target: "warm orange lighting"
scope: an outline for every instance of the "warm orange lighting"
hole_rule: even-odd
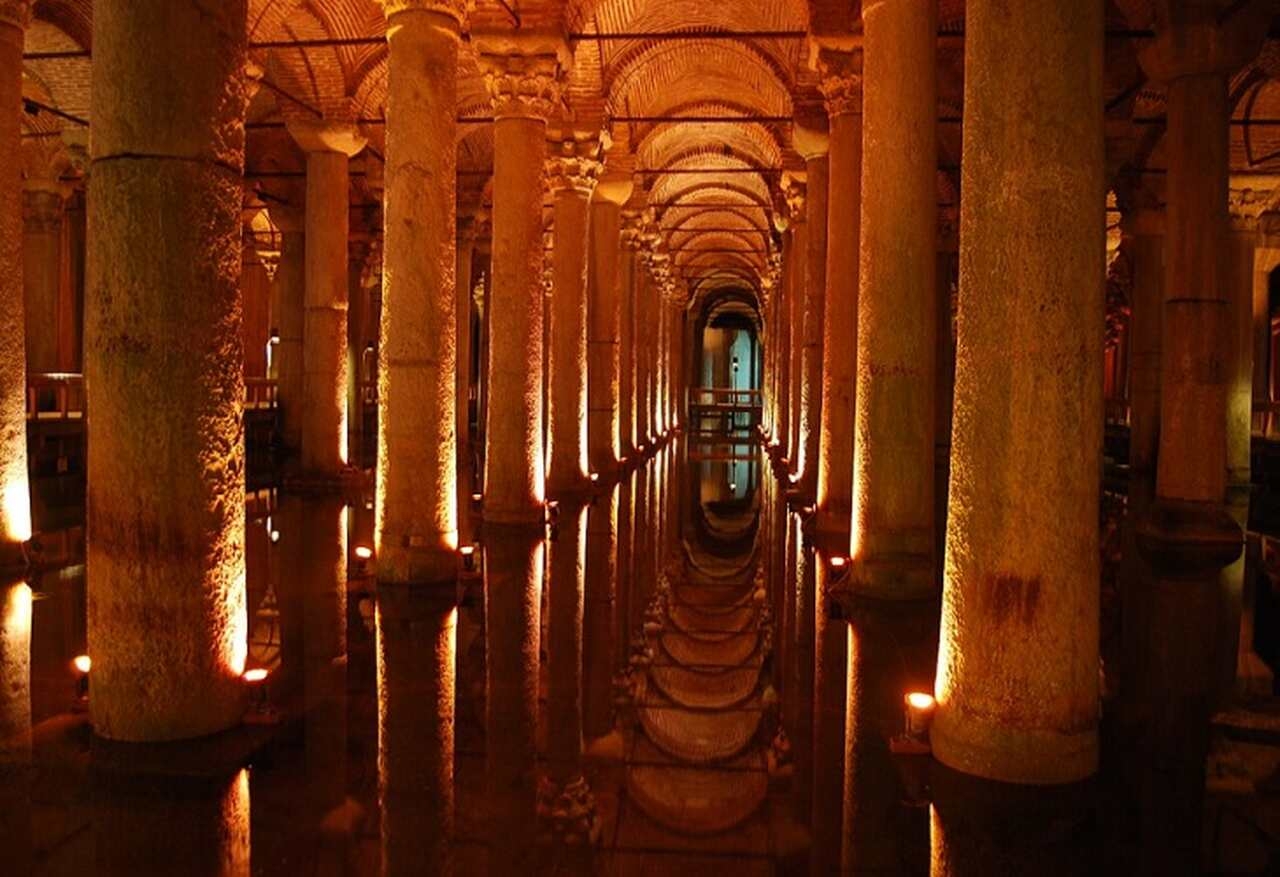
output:
[[[373,551],[370,547],[363,545],[357,545],[354,549],[354,553],[357,558],[361,560],[370,560],[373,556]]]
[[[908,706],[914,709],[921,710],[933,709],[935,701],[932,695],[922,692],[913,692],[906,695],[906,702]]]
[[[482,501],[483,497],[482,493],[474,493],[470,496],[473,502],[478,503]]]
[[[837,569],[841,569],[845,567],[847,563],[847,558],[840,556],[835,556],[829,559],[830,566]]]
[[[0,525],[3,525],[7,539],[14,542],[26,542],[32,538],[32,526],[27,478],[23,475],[15,478],[4,486],[0,499]]]
[[[591,472],[589,475],[589,480],[593,483],[599,482],[599,473],[595,472]]]
[[[246,670],[242,675],[243,681],[250,684],[257,684],[266,680],[269,675],[269,669],[259,667]]]
[[[73,668],[81,675],[87,675],[90,673],[92,664],[91,658],[86,653],[75,657],[72,661]]]
[[[474,554],[475,550],[475,546],[469,545],[465,546],[462,546],[459,550],[464,557],[468,557]]]

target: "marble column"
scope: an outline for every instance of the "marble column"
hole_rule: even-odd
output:
[[[303,346],[305,299],[305,214],[302,208],[273,204],[269,210],[271,219],[281,234],[281,249],[274,282],[277,310],[274,320],[280,337],[272,357],[277,373],[277,398],[281,442],[288,453],[298,455],[302,445],[303,375]]]
[[[621,541],[625,537],[620,527],[620,487],[614,484],[588,508],[586,539],[586,583],[584,614],[584,655],[583,734],[588,740],[602,737],[612,729],[613,692],[612,679],[620,657],[625,655],[627,639],[617,639],[614,626],[619,607],[619,592]]]
[[[25,0],[0,1],[0,107],[8,108],[0,115],[0,153],[10,157],[0,165],[0,569],[24,567],[20,544],[31,538],[32,530],[27,468],[25,319],[24,314],[23,194],[20,162],[15,158],[21,154],[21,112],[24,32],[31,16],[31,5]]]
[[[829,141],[826,133],[798,125],[792,130],[796,147],[806,162],[806,282],[804,288],[804,323],[799,424],[800,439],[796,452],[799,490],[807,497],[812,497],[816,488],[819,459],[823,356],[823,316],[826,282],[829,159],[828,155]]]
[[[786,218],[775,218],[782,235],[781,268],[773,294],[775,298],[776,330],[773,337],[774,353],[773,405],[774,417],[774,438],[777,443],[777,454],[784,458],[791,454],[790,441],[790,377],[792,324],[791,315],[793,295],[791,287],[794,275],[796,243]]]
[[[472,393],[473,321],[472,283],[475,271],[475,223],[471,217],[458,217],[457,268],[455,294],[456,373],[455,428],[457,448],[457,468],[460,485],[459,495],[470,495],[473,475],[470,423],[470,401]]]
[[[790,220],[789,231],[792,243],[787,293],[788,299],[787,327],[789,356],[788,371],[788,415],[789,435],[786,442],[790,473],[797,481],[800,475],[801,445],[803,440],[801,429],[802,395],[804,380],[805,324],[805,310],[807,302],[809,255],[806,198],[807,185],[804,175],[792,175],[786,194]]]
[[[349,158],[364,148],[365,140],[351,123],[305,118],[289,120],[289,131],[306,155],[305,262],[304,326],[300,464],[310,474],[334,476],[347,465],[347,361]]]
[[[63,219],[66,187],[55,180],[27,180],[23,195],[23,216],[24,220],[23,257],[24,310],[26,331],[26,366],[29,374],[59,371],[59,317],[62,264]]]
[[[620,453],[629,460],[635,456],[635,449],[638,442],[636,424],[636,299],[640,286],[640,268],[637,253],[639,246],[639,215],[629,211],[622,211],[620,239],[622,249],[618,291],[620,302],[619,327],[619,389]]]
[[[388,45],[383,257],[379,375],[378,496],[375,527],[378,587],[380,750],[380,794],[387,807],[382,826],[385,874],[416,870],[448,874],[453,862],[454,794],[453,790],[458,512],[457,488],[455,270],[456,104],[459,31],[466,12],[463,2],[385,2]]]
[[[819,457],[816,490],[818,530],[827,533],[846,533],[851,524],[856,350],[858,303],[862,145],[861,56],[826,52],[820,59],[824,75],[822,88],[830,121],[829,142],[827,282],[823,313],[823,354]]]
[[[588,414],[588,267],[589,205],[601,168],[598,140],[585,140],[569,139],[555,144],[548,162],[549,184],[554,203],[553,287],[550,326],[549,376],[550,392],[550,446],[547,494],[559,497],[589,489]]]
[[[850,554],[853,562],[852,587],[861,595],[892,599],[923,598],[935,591],[934,563],[933,494],[936,329],[935,284],[937,224],[936,67],[937,5],[929,0],[867,0],[863,6],[864,44],[864,158],[862,186],[853,501]]]
[[[160,741],[207,735],[238,723],[244,705],[241,678],[246,655],[243,369],[239,288],[247,14],[244,0],[210,5],[165,0],[107,0],[94,6],[92,108],[95,119],[89,194],[86,338],[86,380],[94,423],[88,456],[88,648],[95,664],[91,719],[96,734],[117,740]]]
[[[1130,432],[1129,455],[1130,479],[1145,484],[1148,497],[1153,492],[1160,427],[1161,336],[1164,281],[1164,211],[1153,207],[1127,211],[1122,220],[1124,233],[1130,237],[1132,258],[1133,290],[1128,330],[1130,371],[1129,378]]]
[[[814,769],[810,823],[813,840],[809,872],[815,876],[838,873],[841,860],[845,763],[845,722],[846,716],[849,628],[830,592],[841,585],[841,571],[830,564],[833,557],[843,557],[842,540],[837,537],[826,540],[830,546],[819,544],[815,555],[814,650],[814,701],[812,750]],[[831,546],[838,546],[834,555]]]
[[[1104,15],[1101,1],[1016,11],[999,0],[971,0],[966,30],[965,158],[962,181],[958,347],[943,614],[932,744],[935,757],[957,770],[991,779],[1029,783],[1062,783],[1087,777],[1097,768],[1099,567],[1098,530],[1105,205],[1101,96]],[[1025,85],[1031,75],[1039,85],[1030,93]]]
[[[652,444],[652,370],[651,353],[653,299],[658,293],[652,281],[648,250],[640,249],[638,253],[638,260],[634,290],[634,329],[635,371],[634,398],[636,438],[636,449],[647,451]],[[648,243],[642,238],[640,246],[644,247]]]
[[[620,396],[621,369],[620,340],[623,286],[620,282],[621,240],[621,206],[630,196],[633,187],[629,178],[603,180],[596,188],[591,207],[591,228],[589,286],[590,290],[588,340],[588,456],[591,470],[609,477],[615,472],[621,455]]]
[[[560,100],[559,63],[555,55],[486,55],[482,59],[494,109],[494,142],[493,275],[490,306],[489,397],[486,428],[485,519],[493,522],[528,523],[542,520],[545,491],[543,462],[543,237],[542,206],[546,120]]]

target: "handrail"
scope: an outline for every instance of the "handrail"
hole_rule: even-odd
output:
[[[723,405],[742,407],[760,407],[762,403],[762,392],[756,389],[718,388],[700,388],[689,388],[689,405],[694,406]]]
[[[30,373],[27,378],[26,417],[30,421],[61,421],[82,420],[86,417],[87,403],[83,375],[78,372]],[[245,378],[244,410],[271,410],[276,408],[278,403],[278,383],[275,379],[260,377]]]
[[[277,407],[278,397],[278,383],[276,379],[260,377],[245,378],[245,410],[269,410]]]

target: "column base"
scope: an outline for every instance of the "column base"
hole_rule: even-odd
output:
[[[1223,506],[1215,504],[1176,501],[1157,498],[1151,507],[1148,516],[1136,525],[1137,546],[1142,556],[1159,575],[1172,579],[1193,578],[1215,573],[1235,561],[1243,549],[1243,534],[1240,527]]]
[[[1096,727],[1076,732],[1059,732],[1043,729],[1013,727],[997,721],[966,714],[958,707],[941,702],[930,733],[934,757],[943,764],[959,772],[987,779],[1016,784],[1059,785],[1085,780],[1095,774],[1098,768],[1098,737]]]
[[[937,593],[933,561],[930,556],[917,554],[881,554],[877,556],[862,556],[852,560],[848,589],[859,596],[884,601],[904,601],[923,600]]]

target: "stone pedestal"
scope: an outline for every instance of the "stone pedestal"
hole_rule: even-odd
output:
[[[246,659],[244,445],[242,410],[244,391],[239,288],[247,14],[244,0],[212,6],[152,0],[109,0],[94,6],[93,115],[95,119],[89,196],[85,374],[94,426],[88,454],[88,650],[93,659],[92,724],[98,735],[122,741],[172,740],[215,733],[238,722],[245,704],[241,676]]]
[[[1099,568],[1099,457],[1102,435],[1104,160],[1101,102],[1103,5],[1038,6],[1031,15],[994,0],[971,0],[966,27],[966,117],[960,236],[960,306],[943,615],[932,742],[935,757],[955,769],[991,779],[1027,783],[1064,783],[1087,777],[1097,769]],[[1038,87],[1028,93],[1027,77],[1035,75]]]

